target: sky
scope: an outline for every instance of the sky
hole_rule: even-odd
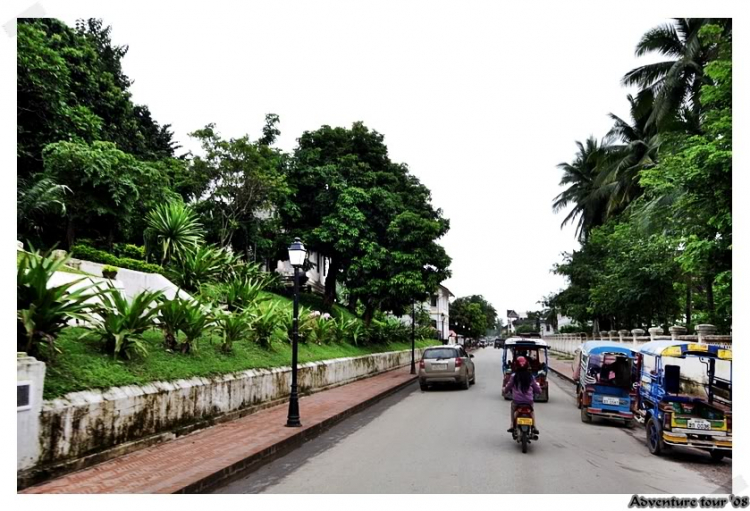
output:
[[[457,296],[483,294],[504,317],[507,308],[522,313],[540,308],[541,297],[566,287],[564,279],[551,273],[552,264],[561,261],[561,253],[577,248],[573,227],[559,227],[565,215],[552,212],[552,199],[560,192],[558,163],[574,158],[576,140],[604,135],[611,126],[610,111],[628,120],[629,108],[620,78],[631,69],[655,58],[635,58],[634,48],[642,34],[668,19],[623,5],[589,3],[597,11],[587,17],[576,15],[575,8],[528,2],[512,5],[484,2],[268,2],[239,6],[216,1],[197,6],[150,4],[146,13],[125,2],[43,1],[46,13],[72,24],[80,17],[100,17],[112,27],[113,42],[130,46],[123,63],[135,102],[148,105],[157,122],[170,124],[184,150],[200,149],[186,134],[212,122],[225,137],[260,136],[266,112],[280,115],[278,147],[291,152],[302,132],[325,125],[348,126],[358,120],[384,135],[392,160],[407,163],[412,173],[431,189],[433,202],[451,222],[451,231],[440,241],[452,258],[452,278],[444,283]]]

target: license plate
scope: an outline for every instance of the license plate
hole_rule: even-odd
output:
[[[533,425],[533,419],[529,418],[522,417],[517,419],[517,424],[520,425]]]
[[[602,399],[603,404],[610,405],[620,405],[620,401],[619,398],[604,396]]]
[[[696,419],[689,419],[688,422],[688,428],[692,429],[707,430],[711,430],[711,425],[709,421]]]
[[[434,370],[447,370],[447,364],[432,364],[431,367]]]

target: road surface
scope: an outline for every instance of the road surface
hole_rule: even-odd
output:
[[[555,376],[551,377],[550,402],[535,405],[540,432],[540,441],[532,443],[527,454],[522,454],[520,447],[505,430],[509,427],[509,403],[501,397],[501,350],[486,348],[475,353],[477,383],[468,390],[441,389],[423,392],[414,384],[345,421],[291,453],[216,491],[220,493],[622,493],[626,494],[681,493],[699,494],[731,493],[731,458],[715,465],[705,453],[685,449],[673,456],[661,458],[651,455],[646,448],[643,427],[628,430],[614,423],[583,424],[574,402],[572,384]]]

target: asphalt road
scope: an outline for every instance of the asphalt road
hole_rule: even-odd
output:
[[[715,465],[705,453],[686,449],[673,456],[662,458],[651,455],[646,448],[643,427],[628,430],[614,423],[583,424],[574,402],[572,385],[556,377],[551,378],[550,402],[535,405],[541,435],[525,455],[506,430],[509,426],[509,403],[501,397],[500,350],[485,348],[475,353],[477,383],[468,390],[441,389],[421,392],[415,384],[348,419],[295,451],[220,489],[215,493],[621,493],[626,494],[679,493],[702,494],[731,492],[731,459]]]

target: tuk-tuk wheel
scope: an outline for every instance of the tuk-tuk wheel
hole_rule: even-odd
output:
[[[625,427],[629,429],[632,429],[636,427],[637,421],[634,419],[630,419],[625,421]]]
[[[592,416],[586,411],[586,407],[581,407],[581,418],[582,422],[587,423],[591,423],[592,421]]]
[[[722,460],[725,456],[725,455],[724,451],[716,449],[714,449],[710,451],[710,453],[711,459],[716,462],[718,462]]]
[[[656,420],[652,417],[646,422],[647,443],[650,453],[658,456],[663,454],[668,449],[662,438],[661,428]]]

